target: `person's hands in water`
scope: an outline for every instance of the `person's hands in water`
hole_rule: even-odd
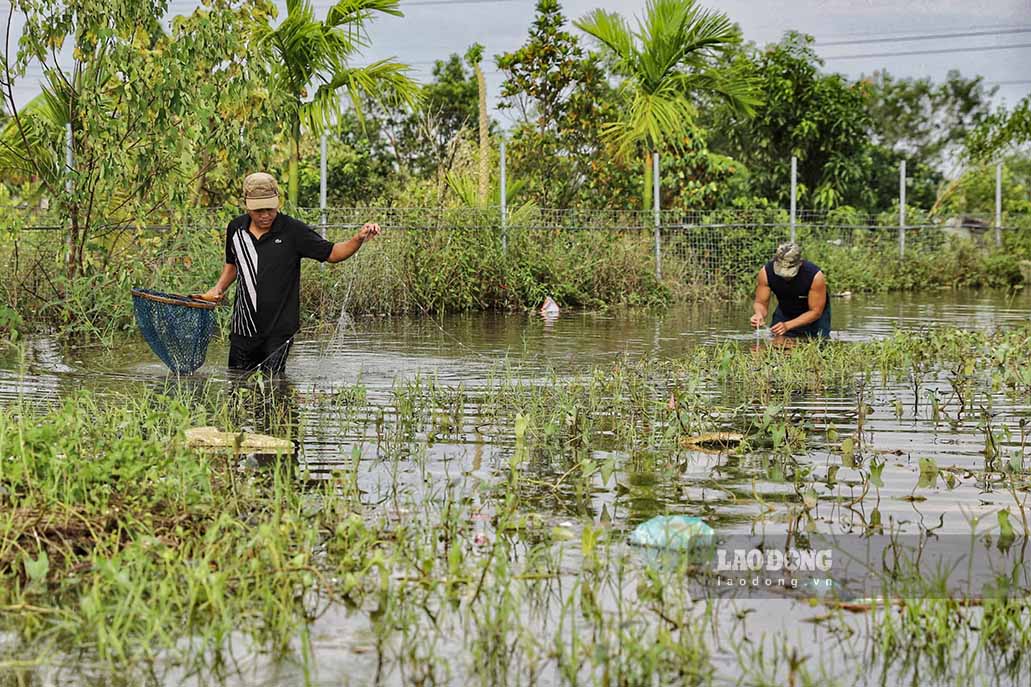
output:
[[[359,239],[364,242],[366,240],[373,237],[378,236],[382,233],[381,229],[377,223],[365,223],[358,233]]]
[[[782,336],[786,335],[789,330],[790,332],[790,327],[788,327],[786,322],[778,322],[771,327],[771,332],[776,336]]]
[[[764,318],[757,314],[753,314],[753,315],[750,319],[751,326],[758,329],[762,327],[764,323]]]

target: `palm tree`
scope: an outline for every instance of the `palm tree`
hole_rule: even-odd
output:
[[[257,31],[258,45],[267,45],[275,59],[273,66],[273,86],[282,90],[288,105],[290,152],[288,172],[288,200],[295,207],[298,200],[298,163],[302,124],[314,133],[319,133],[332,122],[340,109],[338,91],[346,91],[359,118],[363,120],[362,101],[366,99],[413,104],[417,96],[417,86],[407,75],[408,65],[388,60],[380,60],[363,67],[352,67],[349,63],[361,49],[368,46],[367,25],[374,13],[402,16],[398,0],[341,0],[331,7],[324,22],[316,20],[310,0],[287,0],[287,17],[277,28],[264,23]],[[308,100],[309,88],[315,88],[313,96]]]
[[[619,90],[625,102],[620,120],[602,124],[602,135],[623,159],[645,149],[645,182],[643,198],[645,208],[651,207],[652,156],[667,146],[677,149],[690,131],[697,111],[691,98],[704,92],[720,97],[739,113],[751,114],[759,103],[755,82],[731,67],[718,67],[716,59],[740,42],[740,33],[725,14],[703,10],[694,0],[648,0],[644,19],[638,19],[635,31],[620,14],[596,9],[574,24],[597,40],[612,59],[616,73],[624,79]]]

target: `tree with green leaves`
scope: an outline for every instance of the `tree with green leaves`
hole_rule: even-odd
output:
[[[765,95],[765,102],[756,109],[754,116],[745,118],[734,111],[718,112],[712,124],[711,145],[743,163],[748,169],[752,194],[787,206],[790,196],[790,158],[798,157],[799,197],[811,206],[829,208],[844,204],[866,207],[872,198],[867,185],[871,175],[872,160],[867,133],[870,126],[863,87],[838,74],[821,73],[822,62],[812,49],[812,37],[791,31],[781,42],[749,56],[750,69]]]
[[[1026,149],[1020,150],[1031,142],[1031,96],[1027,96],[1010,110],[1001,108],[987,116],[969,134],[965,141],[966,146],[962,156],[963,172],[949,181],[939,193],[932,211],[970,212],[985,208],[982,190],[994,184],[994,163],[1006,159],[1003,184],[1004,206],[1011,210],[1015,205],[1022,208],[1027,207],[1027,197],[1020,198],[1026,186],[1018,186],[1017,198],[1007,198],[1007,189],[1013,188],[1013,184],[1008,182],[1015,168],[1027,172]]]
[[[195,200],[198,181],[214,168],[252,160],[265,160],[272,143],[273,124],[278,108],[269,97],[260,57],[240,38],[273,9],[270,3],[209,0],[205,8],[174,20],[170,35],[161,26],[166,8],[160,3],[142,3],[131,0],[15,0],[11,8],[23,18],[23,31],[16,56],[7,53],[3,68],[3,88],[10,117],[0,134],[0,168],[6,176],[20,174],[38,180],[37,194],[48,198],[67,228],[66,279],[76,279],[92,257],[109,251],[103,236],[144,222],[157,213],[167,222],[169,209]],[[41,94],[24,108],[13,99],[14,84],[24,77],[30,62],[42,65],[45,76]],[[59,62],[61,47],[70,42],[73,63],[70,71]],[[67,131],[71,133],[72,166],[66,164]],[[243,126],[253,127],[253,135],[241,136]]]
[[[701,93],[717,95],[739,116],[749,116],[761,100],[753,77],[736,69],[734,63],[720,62],[721,58],[740,43],[740,32],[725,14],[702,9],[695,0],[648,0],[644,17],[638,20],[636,31],[620,14],[597,10],[576,22],[576,26],[597,40],[611,58],[614,71],[622,80],[620,91],[623,103],[620,118],[602,124],[602,133],[622,158],[644,151],[644,208],[651,207],[652,156],[667,148],[675,150],[681,146],[685,136],[692,135],[697,111],[695,99]]]
[[[353,111],[345,111],[327,138],[327,201],[330,207],[354,207],[383,202],[396,176],[393,154],[382,131],[383,121],[371,115],[361,122]],[[308,137],[302,143],[302,151],[299,173],[300,192],[299,200],[302,205],[312,207],[318,204],[321,183],[319,140]]]
[[[566,19],[557,0],[538,0],[535,17],[526,42],[515,51],[497,56],[496,61],[505,78],[501,86],[499,108],[515,111],[517,122],[510,133],[509,160],[514,176],[525,181],[526,192],[539,204],[546,207],[568,207],[580,200],[596,207],[626,200],[627,170],[622,164],[604,159],[599,123],[617,118],[618,103],[614,89],[608,84],[598,56],[585,52],[577,36],[565,29]]]
[[[886,72],[875,72],[871,77],[862,79],[867,110],[870,115],[870,133],[874,142],[905,156],[907,160],[923,163],[944,172],[957,161],[969,131],[977,127],[990,113],[990,103],[998,88],[986,88],[983,77],[965,78],[956,70],[951,70],[942,83],[926,78],[897,78]]]
[[[1010,110],[1002,108],[986,117],[970,135],[965,152],[966,159],[971,162],[984,162],[989,161],[1004,153],[1010,152],[1019,147],[1031,143],[1031,96],[1026,96]]]
[[[953,69],[941,83],[925,78],[897,78],[886,72],[878,72],[860,79],[869,116],[869,137],[874,145],[870,150],[873,161],[869,186],[872,192],[871,207],[878,209],[889,207],[898,198],[898,171],[901,161],[905,159],[910,182],[907,192],[908,202],[927,209],[933,205],[947,177],[956,173],[969,132],[977,127],[989,114],[990,100],[998,89],[985,87],[982,77],[966,78]]]
[[[401,170],[421,178],[431,177],[442,169],[447,169],[454,152],[454,140],[466,130],[478,136],[479,124],[478,108],[479,90],[475,74],[470,70],[460,55],[452,53],[447,60],[437,60],[432,71],[433,79],[419,89],[419,108],[397,108],[382,111],[383,135],[389,139],[389,145]]]
[[[272,66],[272,85],[283,92],[287,103],[286,124],[290,148],[288,167],[288,200],[296,207],[299,195],[298,160],[303,126],[314,134],[319,134],[335,120],[341,111],[340,94],[345,92],[360,120],[364,117],[362,102],[368,98],[394,104],[414,102],[418,86],[407,76],[408,66],[392,60],[380,60],[365,66],[353,66],[352,62],[363,48],[368,47],[367,28],[374,14],[402,16],[398,0],[341,0],[330,8],[325,20],[316,20],[311,0],[287,0],[287,17],[275,28],[267,21],[252,34],[258,46],[268,51]]]

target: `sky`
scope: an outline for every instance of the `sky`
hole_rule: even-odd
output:
[[[885,69],[897,76],[943,78],[950,69],[959,69],[964,76],[983,75],[990,84],[999,86],[996,102],[1012,105],[1031,91],[1031,0],[701,0],[705,8],[722,11],[741,26],[745,40],[761,45],[778,41],[788,29],[813,34],[818,53],[826,59],[825,69],[853,77]],[[476,41],[485,46],[488,85],[495,101],[501,79],[492,56],[518,48],[526,39],[534,14],[535,0],[401,0],[404,18],[380,17],[370,27],[372,46],[363,56],[369,60],[392,57],[411,65],[415,78],[428,81],[433,62],[455,52],[461,54]],[[646,0],[564,0],[561,4],[568,19],[580,18],[596,7],[631,16],[643,14]],[[169,15],[188,14],[199,4],[194,0],[170,0]],[[38,91],[31,74],[17,89],[16,98],[22,104]],[[0,0],[0,30],[5,28],[9,7],[8,0]],[[317,17],[324,17],[332,1],[314,0]],[[936,51],[932,54],[900,55],[896,53]],[[283,16],[286,2],[277,0]],[[504,125],[505,114],[495,112]]]

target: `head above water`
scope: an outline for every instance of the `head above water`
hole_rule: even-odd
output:
[[[253,223],[263,230],[270,228],[277,215],[280,204],[280,197],[278,184],[272,175],[262,172],[258,172],[249,175],[244,179],[243,188],[243,196],[245,207]]]
[[[785,279],[792,279],[798,274],[803,260],[801,247],[797,243],[789,242],[779,245],[776,251],[773,263],[774,273],[778,276]]]

